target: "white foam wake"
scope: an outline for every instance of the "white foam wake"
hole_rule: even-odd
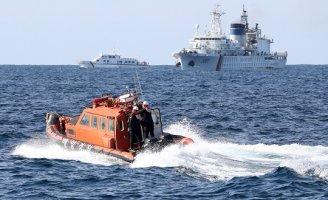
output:
[[[309,146],[296,144],[284,145],[268,145],[264,144],[244,145],[218,141],[210,142],[199,137],[198,131],[194,129],[186,121],[169,126],[167,132],[178,133],[192,138],[196,143],[186,146],[175,145],[167,147],[162,151],[157,153],[145,152],[138,155],[135,161],[131,166],[135,168],[151,167],[155,166],[160,167],[179,167],[190,170],[195,176],[199,176],[211,179],[217,179],[221,180],[230,179],[234,177],[247,176],[257,176],[266,174],[278,167],[288,167],[303,175],[314,175],[324,179],[328,180],[328,147],[320,146]]]
[[[92,152],[84,151],[72,151],[61,146],[55,143],[48,140],[36,139],[32,139],[32,140],[17,146],[11,154],[28,158],[44,158],[49,159],[70,160],[74,160],[86,163],[96,164],[108,166],[116,164],[120,164],[125,163],[113,157],[102,154]]]
[[[328,180],[328,147],[322,146],[309,146],[296,144],[280,145],[269,145],[263,144],[247,145],[243,145],[221,141],[208,141],[200,137],[200,130],[192,126],[188,121],[184,121],[171,125],[165,129],[165,132],[187,136],[192,138],[195,142],[194,144],[185,146],[175,145],[168,146],[159,152],[152,152],[148,151],[138,154],[135,161],[131,164],[131,168],[164,167],[177,167],[192,176],[202,177],[212,180],[226,180],[234,177],[247,176],[259,176],[271,172],[278,167],[287,167],[292,169],[302,175],[309,175]],[[127,163],[107,155],[84,151],[71,151],[64,148],[58,144],[53,143],[48,140],[33,139],[16,147],[12,154],[29,158],[39,158],[69,160],[76,160],[81,162],[108,166],[111,165],[125,164]]]

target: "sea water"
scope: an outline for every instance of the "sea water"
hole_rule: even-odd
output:
[[[223,69],[219,72],[206,72],[182,71],[172,66],[104,69],[82,69],[77,66],[0,66],[0,128],[0,157],[0,199],[48,198],[79,199],[133,199],[137,198],[148,199],[226,199],[230,198],[237,199],[328,199],[328,66],[295,65],[277,69],[253,68]],[[135,162],[129,163],[106,155],[83,151],[71,151],[51,141],[45,133],[45,112],[55,112],[71,115],[79,114],[83,110],[83,106],[103,93],[111,92],[119,95],[128,85],[131,89],[135,89],[134,78],[138,72],[144,100],[161,110],[164,131],[190,137],[196,142],[189,146],[171,145],[158,152],[145,151],[137,156]]]

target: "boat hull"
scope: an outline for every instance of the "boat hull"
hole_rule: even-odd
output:
[[[257,56],[231,56],[211,55],[184,53],[178,53],[174,55],[174,56],[181,65],[182,70],[197,70],[214,71],[218,71],[222,69],[236,68],[245,67],[250,67],[259,68],[263,67],[276,68],[280,68],[285,66],[287,61],[286,57],[270,56],[259,55]]]
[[[60,115],[56,113],[47,113],[46,120],[47,124],[46,129],[47,134],[58,143],[62,145],[66,148],[72,150],[78,150],[93,151],[93,152],[106,154],[123,160],[129,162],[133,162],[137,153],[141,152],[141,151],[150,149],[152,151],[158,151],[162,149],[166,146],[172,144],[180,144],[185,145],[193,143],[193,140],[189,138],[183,136],[164,133],[162,138],[158,139],[155,138],[146,142],[143,148],[135,151],[122,151],[117,149],[109,148],[104,147],[77,140],[67,137],[60,122]]]
[[[113,64],[109,63],[109,64],[102,63],[100,64],[89,61],[82,61],[78,62],[78,63],[81,68],[117,68],[122,67],[127,68],[144,67],[148,65],[144,65],[128,64]]]
[[[59,123],[59,115],[54,113],[52,113],[48,115],[46,130],[47,134],[58,143],[62,145],[66,148],[72,150],[86,151],[90,151],[98,153],[103,153],[124,160],[128,162],[132,162],[133,161],[135,156],[135,152],[130,152],[122,151],[114,149],[101,147],[102,146],[94,145],[89,143],[76,140],[67,137],[63,131]]]
[[[92,62],[88,61],[82,61],[78,62],[78,63],[81,68],[94,68],[95,67]]]

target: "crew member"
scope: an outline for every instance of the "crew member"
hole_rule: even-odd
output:
[[[141,116],[142,120],[143,132],[146,138],[149,138],[149,133],[150,135],[150,137],[154,137],[154,123],[152,118],[151,111],[149,104],[147,101],[144,101],[143,104],[143,108],[142,110],[138,112]]]
[[[132,110],[132,112],[129,118],[129,126],[128,128],[130,136],[130,150],[133,150],[133,144],[137,142],[139,143],[139,148],[143,147],[142,146],[142,140],[141,129],[140,122],[136,115],[138,114],[138,110],[139,110],[137,106],[134,106]]]

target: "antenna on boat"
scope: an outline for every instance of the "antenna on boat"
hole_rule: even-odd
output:
[[[134,83],[134,90],[137,94],[137,87],[136,84],[137,86],[136,81],[136,77],[133,77]]]
[[[141,99],[144,100],[141,86],[138,74],[137,70],[136,72],[136,75],[139,86],[139,88],[141,95]]]

